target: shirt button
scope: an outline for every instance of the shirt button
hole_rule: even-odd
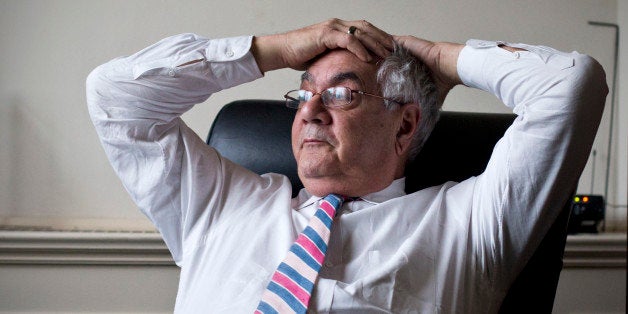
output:
[[[324,264],[325,266],[329,268],[333,267],[333,263],[329,261],[326,261]]]
[[[175,75],[175,71],[174,69],[170,69],[168,72],[168,75],[172,77],[176,76]]]
[[[520,53],[517,51],[514,52],[514,57],[515,59],[519,59],[520,57]]]
[[[232,57],[234,56],[234,52],[232,51],[227,51],[226,54],[227,57]]]

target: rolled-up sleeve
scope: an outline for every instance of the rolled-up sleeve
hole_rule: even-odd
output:
[[[495,147],[487,168],[477,179],[473,194],[471,218],[474,222],[470,234],[475,245],[474,250],[477,264],[501,282],[509,283],[509,278],[502,278],[519,272],[527,260],[521,257],[528,255],[538,244],[555,219],[575,187],[586,162],[602,115],[607,89],[604,72],[600,65],[591,57],[574,52],[568,53],[560,52],[548,47],[513,44],[508,45],[528,50],[512,52],[497,47],[502,43],[471,40],[462,51],[458,63],[458,72],[465,85],[486,91],[498,97],[519,116]]]
[[[181,121],[180,116],[195,105],[208,99],[215,92],[256,79],[262,76],[250,51],[252,36],[210,40],[193,34],[181,34],[164,39],[130,56],[115,59],[98,67],[88,76],[86,84],[88,109],[105,151],[114,169],[132,198],[140,208],[153,222],[162,234],[175,260],[180,263],[182,242],[191,204],[198,205],[197,197],[187,184],[193,181],[202,180],[203,196],[220,187],[222,166],[221,158]]]

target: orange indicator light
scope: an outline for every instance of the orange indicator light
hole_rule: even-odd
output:
[[[582,199],[582,201],[586,203],[587,202],[589,201],[589,198],[586,196],[585,195]]]

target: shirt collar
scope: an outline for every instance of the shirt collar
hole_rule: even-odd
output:
[[[382,190],[359,197],[362,200],[373,205],[379,204],[394,198],[400,197],[406,195],[405,190],[405,177],[395,180],[387,187]],[[310,194],[304,187],[299,193],[298,196],[292,199],[292,207],[298,210],[311,205],[323,198],[323,197]]]

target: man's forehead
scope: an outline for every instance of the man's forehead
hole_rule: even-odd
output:
[[[353,81],[361,85],[364,85],[375,80],[376,72],[377,69],[375,65],[364,62],[359,59],[347,50],[334,50],[320,57],[308,67],[301,77],[302,83],[321,84],[330,84],[332,85],[348,81]]]
[[[340,72],[334,73],[326,77],[325,80],[330,84],[336,84],[341,83],[347,81],[353,81],[362,85],[364,83],[362,79],[359,75],[354,72],[350,71],[348,72]],[[302,74],[301,79],[302,82],[316,83],[316,79],[314,75],[307,71]]]

